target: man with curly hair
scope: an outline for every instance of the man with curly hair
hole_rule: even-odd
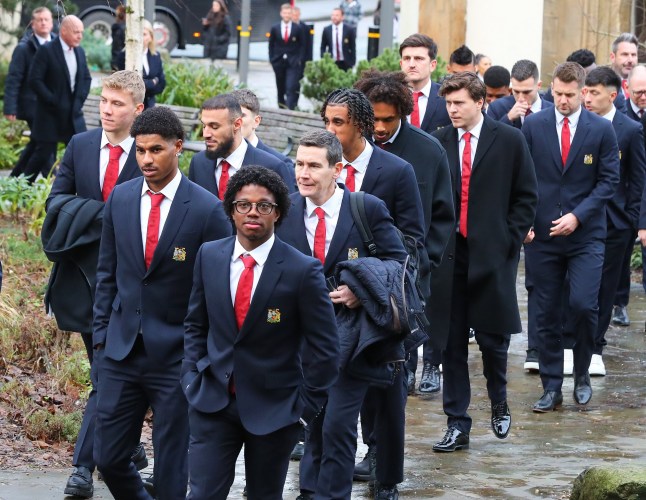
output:
[[[276,173],[263,167],[247,166],[231,178],[224,197],[225,211],[235,224],[237,236],[203,245],[197,257],[189,309],[186,319],[185,356],[182,367],[181,385],[188,401],[191,438],[189,455],[190,499],[226,499],[235,476],[235,462],[244,444],[247,493],[249,499],[281,499],[291,452],[299,436],[301,426],[308,426],[326,403],[328,390],[337,379],[339,346],[333,307],[328,295],[321,263],[285,243],[274,235],[274,230],[288,213],[290,202],[287,186]],[[301,347],[311,354],[306,364],[301,361]]]
[[[130,134],[135,138],[136,157],[143,176],[116,186],[106,202],[98,266],[93,331],[94,361],[98,367],[98,390],[94,458],[112,495],[118,499],[150,499],[131,459],[132,450],[138,444],[141,428],[148,408],[152,407],[154,415],[153,435],[155,488],[159,499],[185,498],[187,484],[188,408],[178,383],[183,356],[184,322],[192,283],[192,271],[199,247],[205,242],[229,236],[232,229],[217,198],[183,176],[178,167],[184,136],[181,121],[169,108],[153,107],[140,114],[133,123]]]

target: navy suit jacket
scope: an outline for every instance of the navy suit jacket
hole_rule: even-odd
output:
[[[512,121],[510,121],[507,115],[514,105],[515,105],[516,101],[513,95],[509,95],[495,101],[490,104],[487,110],[487,115],[493,119],[514,127],[520,129],[522,126],[522,122],[520,117]],[[539,96],[538,98],[541,99],[541,110],[554,107],[553,103],[547,101]]]
[[[583,243],[595,239],[606,239],[606,205],[615,192],[619,177],[619,152],[615,133],[609,121],[582,108],[565,167],[562,163],[560,147],[556,126],[555,109],[551,108],[526,117],[522,130],[534,161],[538,184],[539,198],[534,225],[535,241],[550,241],[549,231],[553,221],[568,213],[574,214],[581,225],[567,239],[574,243]]]
[[[350,67],[354,66],[356,62],[356,29],[346,23],[343,23],[343,38],[340,42],[344,62]],[[323,58],[325,52],[329,52],[332,57],[333,51],[333,47],[336,42],[333,38],[333,25],[329,25],[323,29],[320,51],[321,58]]]
[[[123,360],[130,352],[141,331],[148,356],[160,363],[167,364],[181,360],[183,356],[184,319],[186,315],[192,282],[192,271],[199,247],[205,242],[230,236],[231,226],[223,211],[221,202],[211,194],[182,177],[149,268],[145,266],[140,217],[140,203],[143,178],[138,178],[115,187],[105,206],[97,276],[97,285],[94,308],[93,345],[104,344],[105,356],[118,361]]]
[[[333,307],[329,298],[320,262],[302,254],[276,237],[255,290],[245,320],[238,331],[229,285],[230,265],[235,241],[233,237],[203,245],[197,257],[189,308],[185,323],[185,357],[182,364],[181,383],[189,404],[198,411],[212,413],[222,410],[229,404],[231,396],[228,391],[231,375],[235,380],[237,406],[241,422],[247,431],[257,435],[265,435],[303,419],[308,423],[324,406],[329,388],[335,383],[338,373],[339,343]],[[301,360],[301,347],[307,348],[310,362],[304,365]]]
[[[284,162],[290,171],[293,171],[294,167],[294,162],[288,157],[274,149],[268,146],[258,137],[258,142],[256,148],[260,150],[268,153]]]
[[[336,227],[326,256],[323,270],[326,277],[334,276],[336,265],[351,258],[366,257],[371,256],[362,239],[353,219],[350,207],[350,191],[340,184],[344,192],[343,198]],[[393,221],[383,201],[367,193],[364,198],[367,218],[377,247],[377,257],[383,260],[387,259],[403,261],[407,256],[401,240],[395,229]],[[297,192],[289,196],[292,202],[288,215],[276,231],[282,240],[307,255],[312,256],[313,252],[307,239],[304,218],[306,203],[305,198]]]
[[[286,164],[270,154],[248,145],[243,161],[243,167],[247,165],[255,165],[262,166],[274,171],[279,174],[286,184],[290,193],[294,192],[296,188],[295,174],[293,168],[288,168]],[[191,161],[189,169],[189,179],[206,189],[210,192],[217,196],[218,192],[218,188],[215,176],[215,172],[217,161],[207,157],[205,150],[194,155]]]
[[[444,98],[440,97],[438,93],[440,86],[438,83],[432,82],[426,109],[420,124],[420,128],[424,131],[430,134],[438,129],[451,124],[450,118],[446,109],[446,104]]]
[[[146,109],[155,105],[156,101],[156,95],[161,94],[165,88],[166,84],[162,61],[160,54],[158,53],[153,55],[148,51],[147,56],[149,71],[147,74],[143,69],[142,74],[146,90],[144,101],[144,108]],[[153,82],[154,77],[158,79],[157,83]]]
[[[619,89],[617,96],[615,99],[614,104],[617,109],[618,110],[624,113],[628,112],[626,108],[630,106],[625,97],[623,93],[622,89]],[[549,87],[541,96],[543,100],[547,101],[553,104],[554,100],[553,99],[552,93]]]
[[[413,167],[407,162],[373,144],[373,152],[370,158],[361,186],[361,191],[371,194],[384,201],[397,228],[405,234],[415,238],[421,256],[425,255],[425,233],[423,207]]]
[[[306,50],[308,43],[307,37],[309,36],[305,27],[300,24],[292,22],[290,34],[286,43],[284,40],[284,33],[281,33],[281,23],[274,24],[270,30],[268,44],[269,60],[272,65],[285,63],[291,67],[302,67],[306,56]]]
[[[29,78],[32,88],[37,96],[37,117],[34,121],[32,132],[32,138],[39,141],[50,142],[68,142],[75,133],[85,132],[86,128],[82,107],[90,91],[91,78],[83,49],[79,46],[73,49],[76,57],[77,67],[74,92],[72,92],[69,72],[66,64],[60,39],[56,38],[43,46],[37,51],[30,68]]]
[[[103,201],[100,179],[99,165],[100,161],[100,149],[102,129],[99,128],[73,136],[66,149],[47,201],[47,205],[53,197],[60,194],[75,194],[81,197]],[[134,141],[123,168],[117,180],[117,185],[140,176],[141,172],[136,161],[135,146]]]
[[[639,223],[639,216],[646,171],[646,154],[644,144],[642,125],[632,120],[617,110],[613,119],[612,124],[616,134],[619,149],[620,163],[620,179],[615,194],[609,201],[607,207],[608,220],[618,229],[628,229],[637,230]]]

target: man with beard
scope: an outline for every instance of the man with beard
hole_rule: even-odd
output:
[[[263,166],[276,172],[285,182],[290,192],[295,192],[295,178],[294,173],[286,164],[270,154],[253,147],[243,139],[242,130],[242,110],[236,98],[230,94],[222,94],[206,100],[202,106],[201,119],[203,126],[203,135],[206,145],[206,151],[198,153],[192,158],[189,170],[189,179],[197,183],[217,196],[222,201],[230,177],[246,165],[254,165]]]
[[[630,94],[628,90],[628,77],[631,71],[638,63],[638,49],[639,41],[635,35],[631,33],[622,33],[612,42],[612,50],[610,56],[611,67],[622,80],[622,93],[626,100],[630,99]]]

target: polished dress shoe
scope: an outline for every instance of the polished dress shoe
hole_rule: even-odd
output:
[[[72,473],[68,479],[64,492],[65,495],[74,496],[82,498],[92,498],[94,490],[93,484],[92,473],[87,467],[81,466],[74,467],[74,468]]]
[[[355,465],[353,476],[353,481],[374,481],[375,479],[374,475],[371,477],[371,469],[370,465],[371,461],[376,461],[376,447],[372,446],[368,450],[363,460]]]
[[[532,373],[539,373],[539,363],[538,350],[534,348],[530,348],[532,349],[527,349],[526,353],[526,359],[524,363],[524,369]]]
[[[421,378],[419,388],[420,393],[429,394],[440,391],[440,386],[441,376],[439,366],[433,365],[429,362],[424,362],[424,364]]]
[[[138,471],[142,470],[148,467],[148,462],[145,449],[143,443],[138,443],[140,444],[136,447],[131,456],[131,459],[135,466]]]
[[[390,486],[382,485],[378,484],[375,490],[375,497],[374,495],[375,500],[398,500],[399,496],[399,493],[396,485]]]
[[[507,401],[503,401],[492,405],[491,427],[495,436],[500,439],[506,438],[509,432],[511,424],[511,416]]]
[[[576,375],[575,380],[573,395],[574,399],[577,404],[584,405],[588,404],[591,398],[592,394],[592,390],[591,386],[590,377],[588,373],[584,373],[586,374],[580,376]]]
[[[433,445],[432,449],[436,452],[451,452],[462,449],[469,449],[469,434],[460,431],[457,427],[451,426],[447,430],[442,440],[439,442]]]
[[[550,412],[555,410],[562,405],[563,399],[561,391],[545,390],[543,396],[534,404],[533,408],[533,412],[538,413],[545,413]]]
[[[630,322],[626,306],[613,306],[613,312],[611,320],[612,324],[618,326],[623,326],[625,327],[630,325]]]
[[[407,391],[408,395],[414,395],[415,393],[415,385],[416,381],[415,372],[409,370],[407,373]]]
[[[293,461],[300,461],[302,458],[304,454],[304,442],[302,441],[298,441],[300,442],[297,442],[292,451],[290,456],[290,460]]]

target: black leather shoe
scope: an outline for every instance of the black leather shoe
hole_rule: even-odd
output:
[[[613,306],[613,312],[611,320],[612,324],[618,326],[629,326],[630,322],[626,306]]]
[[[429,362],[424,362],[423,370],[422,375],[420,382],[419,389],[420,393],[428,394],[433,393],[440,391],[440,386],[441,376],[439,366],[433,365]]]
[[[145,450],[143,443],[139,443],[139,444],[134,450],[131,456],[131,459],[135,466],[138,471],[142,470],[148,467],[148,462]]]
[[[561,391],[557,391],[545,390],[543,395],[534,405],[532,410],[536,413],[545,413],[550,412],[555,410],[562,405],[563,399]]]
[[[314,496],[310,493],[305,492],[301,492],[301,494],[295,498],[297,499],[295,500],[313,500]]]
[[[292,451],[290,456],[290,460],[295,461],[300,461],[302,458],[304,454],[304,442],[300,441],[298,442],[297,442]]]
[[[153,498],[156,498],[156,493],[154,485],[154,477],[155,476],[151,475],[150,476],[145,478],[143,476],[142,479],[143,485],[148,494]]]
[[[436,452],[451,452],[462,449],[469,449],[469,435],[456,428],[458,427],[450,426],[447,430],[442,440],[439,442],[433,445],[432,449]]]
[[[368,451],[365,456],[363,460],[355,465],[353,476],[353,481],[370,481],[376,479],[373,477],[371,477],[371,471],[370,467],[371,455],[373,455],[376,461],[376,447],[369,447]]]
[[[492,406],[491,426],[495,436],[500,439],[506,438],[509,432],[511,424],[511,416],[507,402],[504,401],[493,405]]]
[[[573,395],[574,399],[577,404],[584,405],[588,404],[591,398],[592,394],[592,390],[591,386],[590,377],[588,373],[584,373],[586,374],[579,376],[575,374],[575,379]]]
[[[86,467],[82,466],[74,467],[74,468],[72,473],[68,479],[64,492],[65,495],[74,496],[82,498],[92,498],[94,490],[92,476],[92,472]]]
[[[415,387],[416,379],[415,374],[414,372],[409,370],[407,374],[407,389],[408,395],[414,395],[415,393]]]
[[[392,486],[378,485],[375,490],[375,500],[399,500],[399,493],[396,485]]]

